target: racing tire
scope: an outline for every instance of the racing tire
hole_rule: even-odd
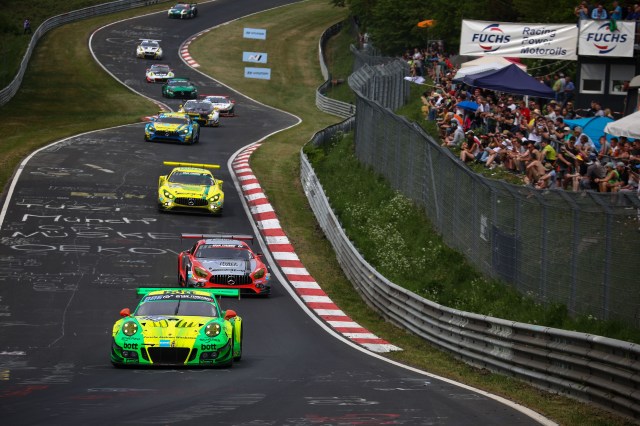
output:
[[[243,330],[241,327],[240,344],[240,354],[237,356],[233,357],[234,362],[236,362],[241,361],[242,357],[242,350],[243,334]]]

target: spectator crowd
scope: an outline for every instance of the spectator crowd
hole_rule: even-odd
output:
[[[564,189],[573,191],[634,192],[640,196],[640,140],[631,141],[624,137],[612,137],[608,139],[604,133],[594,140],[578,126],[570,126],[564,121],[584,117],[615,117],[610,109],[602,107],[595,99],[587,109],[575,109],[574,101],[576,88],[570,76],[560,72],[542,77],[541,82],[549,86],[555,94],[555,99],[530,99],[454,83],[452,79],[457,69],[442,51],[442,45],[432,44],[427,48],[408,51],[402,56],[410,66],[411,75],[433,81],[435,85],[421,95],[423,118],[437,123],[443,147],[452,149],[462,162],[482,165],[488,169],[500,168],[522,178],[525,185],[541,189]],[[601,4],[590,6],[584,1],[574,10],[578,19],[617,19],[640,20],[640,5],[622,7],[616,0],[608,10]]]

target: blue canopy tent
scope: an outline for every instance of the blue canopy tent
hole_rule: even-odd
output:
[[[572,129],[579,125],[582,128],[584,133],[589,137],[599,151],[600,147],[599,138],[602,136],[607,136],[607,140],[611,139],[612,135],[605,134],[605,128],[608,123],[614,122],[613,118],[603,117],[584,117],[586,118],[570,119],[565,119],[564,123]]]
[[[516,65],[514,64],[495,70],[491,70],[478,73],[465,75],[461,78],[453,81],[462,82],[470,86],[508,93],[534,97],[549,98],[555,98],[555,92],[550,88],[531,76]]]

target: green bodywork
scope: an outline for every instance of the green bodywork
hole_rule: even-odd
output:
[[[230,366],[242,357],[242,319],[230,310],[222,311],[215,296],[238,296],[239,290],[213,289],[190,290],[171,288],[156,288],[152,289],[139,289],[138,293],[144,295],[133,314],[126,308],[121,313],[122,318],[113,325],[112,335],[111,362],[116,366],[197,366],[201,367]]]

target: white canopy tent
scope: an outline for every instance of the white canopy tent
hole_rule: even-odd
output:
[[[636,139],[640,138],[640,111],[637,111],[629,115],[606,125],[604,131],[609,134],[619,137],[623,136],[632,139]]]

